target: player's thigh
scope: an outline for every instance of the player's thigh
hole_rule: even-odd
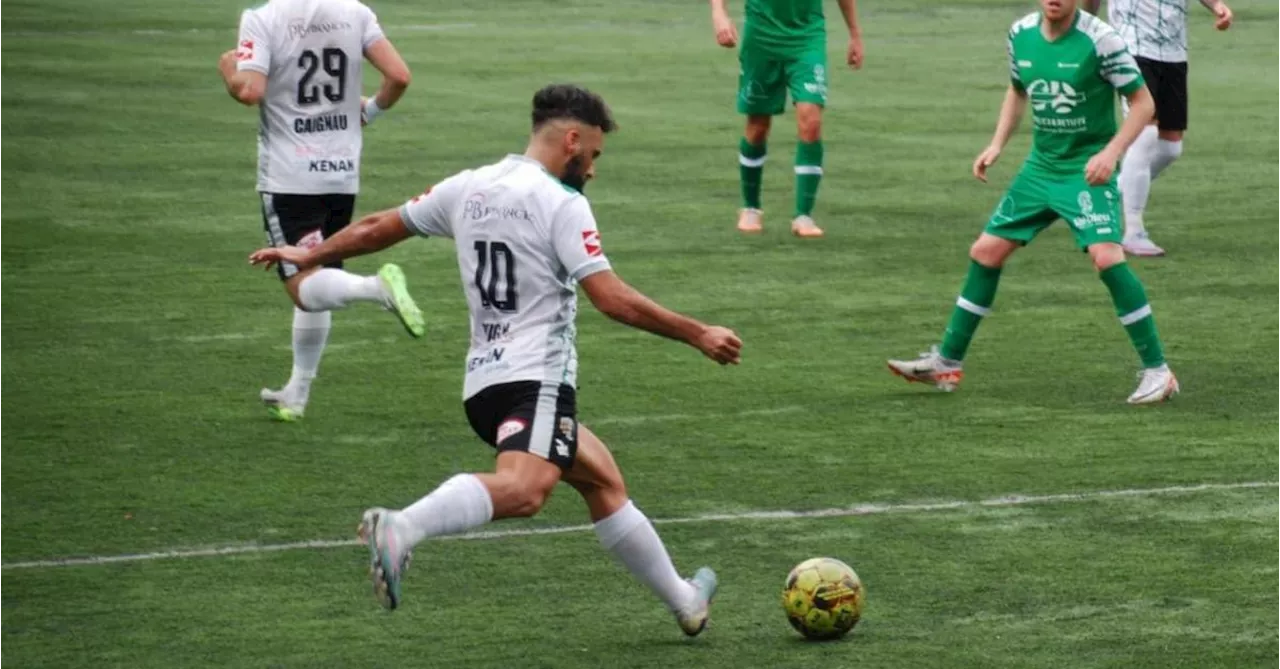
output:
[[[565,472],[572,468],[578,450],[576,411],[576,393],[571,385],[532,381],[518,381],[491,386],[468,398],[464,404],[468,420],[476,434],[498,452],[517,451],[527,453],[554,464]]]
[[[1019,174],[1007,190],[991,215],[984,229],[985,233],[1023,245],[1030,243],[1039,233],[1054,222],[1057,217],[1052,210],[1049,194],[1048,181],[1035,175],[1030,175],[1024,172]]]
[[[744,45],[739,54],[740,70],[737,105],[738,112],[745,115],[768,116],[782,114],[785,108],[786,94],[785,74],[782,63],[748,45]]]
[[[788,91],[794,104],[806,103],[825,108],[828,96],[827,73],[827,64],[825,45],[798,53],[796,58],[786,61],[785,70]]]
[[[323,238],[327,239],[337,234],[352,222],[356,198],[355,194],[339,194],[329,194],[322,196],[327,210],[326,220],[323,229]],[[326,265],[327,267],[342,268],[343,264],[341,260]]]
[[[1159,67],[1162,71],[1157,88],[1153,92],[1156,109],[1157,126],[1162,133],[1181,133],[1187,129],[1189,117],[1189,105],[1187,85],[1188,63],[1158,63]]]
[[[1082,251],[1093,245],[1105,243],[1121,243],[1123,236],[1123,227],[1120,210],[1121,200],[1114,177],[1107,183],[1099,185],[1090,185],[1082,175],[1056,181],[1051,184],[1051,205],[1055,213],[1065,220],[1071,228],[1077,245]]]
[[[268,243],[274,247],[291,246],[308,247],[317,245],[323,241],[329,210],[321,195],[267,193],[260,193],[263,221]],[[291,263],[280,263],[277,268],[281,279],[287,281],[299,273],[299,268]]]

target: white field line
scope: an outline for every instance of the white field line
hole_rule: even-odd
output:
[[[1276,488],[1276,480],[1232,483],[1210,483],[1152,488],[1103,490],[1042,495],[1011,495],[980,500],[957,500],[940,502],[863,504],[847,507],[801,511],[791,510],[768,510],[706,514],[684,517],[652,519],[655,524],[662,525],[740,521],[763,521],[922,513],[942,511],[1013,507],[1027,505],[1048,505],[1122,498],[1135,498],[1247,489]],[[0,565],[5,570],[87,566],[172,559],[267,553],[297,550],[341,548],[360,545],[357,540],[315,540],[276,544],[245,544],[197,549],[177,549],[145,553],[11,562]],[[438,538],[434,540],[483,540],[587,532],[594,528],[589,524],[475,532]]]
[[[215,34],[227,34],[234,40],[236,33],[236,27],[232,25],[225,28],[158,29],[108,30],[57,31],[29,30],[3,31],[0,36],[5,37],[43,37],[52,38],[75,37],[146,37],[157,36],[162,37],[184,35]],[[444,32],[474,28],[478,24],[467,22],[459,23],[425,24],[392,25],[384,26],[384,30],[394,33],[399,31],[416,32],[440,31]]]

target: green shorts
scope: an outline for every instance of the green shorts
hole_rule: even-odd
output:
[[[1114,178],[1106,184],[1095,186],[1088,185],[1083,175],[1062,177],[1031,174],[1024,171],[1018,174],[993,213],[985,229],[987,233],[1025,245],[1057,219],[1062,218],[1071,226],[1077,245],[1082,250],[1094,244],[1111,242],[1121,243],[1123,236],[1123,224],[1120,213],[1121,201]]]
[[[825,106],[827,99],[827,66],[825,45],[819,45],[811,49],[798,52],[794,58],[783,58],[744,46],[740,51],[740,76],[737,107],[739,113],[750,115],[778,115],[784,112],[788,91],[793,103],[808,103]]]

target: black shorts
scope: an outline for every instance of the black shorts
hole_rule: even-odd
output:
[[[520,381],[490,386],[464,401],[466,414],[472,428],[479,437],[498,451],[523,451],[543,458],[559,466],[566,471],[572,467],[578,446],[578,426],[576,416],[576,391],[572,385],[534,381]]]
[[[1187,80],[1188,64],[1184,62],[1166,62],[1137,57],[1136,61],[1148,88],[1154,100],[1157,125],[1160,130],[1177,131],[1184,131],[1188,124],[1188,103]]]
[[[290,245],[307,248],[316,246],[349,225],[354,214],[355,194],[284,194],[262,192],[261,197],[264,226],[269,244],[274,247]],[[290,263],[280,263],[277,268],[282,280],[287,280],[299,272],[298,268]],[[325,266],[341,268],[343,263],[339,261]]]

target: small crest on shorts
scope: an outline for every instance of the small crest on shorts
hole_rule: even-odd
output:
[[[1094,207],[1092,197],[1090,191],[1083,191],[1079,193],[1078,200],[1078,204],[1080,208],[1085,215],[1088,215],[1092,213]]]
[[[505,421],[497,428],[496,444],[500,444],[509,438],[523,431],[527,426],[526,422],[520,419],[513,418]]]
[[[562,416],[559,420],[558,428],[561,435],[566,441],[572,441],[574,437],[576,429],[576,422],[572,417]]]

